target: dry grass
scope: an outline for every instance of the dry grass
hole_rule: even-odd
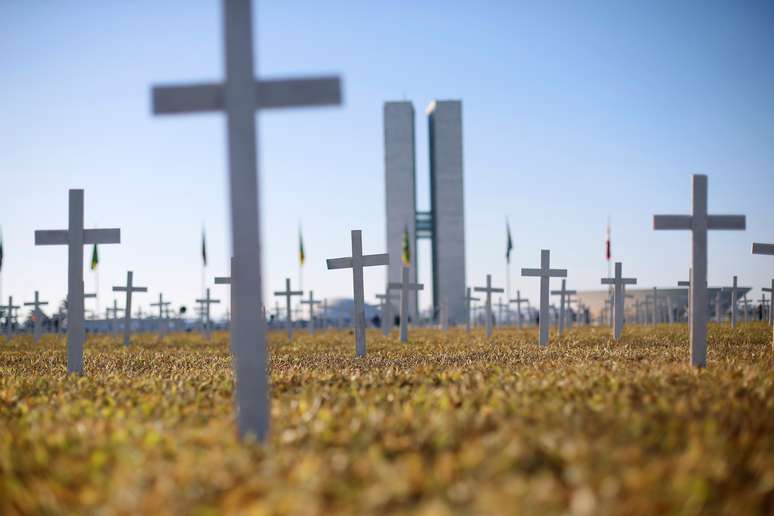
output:
[[[194,335],[173,334],[160,344],[154,336],[137,336],[128,350],[110,338],[89,338],[83,378],[65,375],[64,338],[49,336],[37,347],[27,336],[0,345],[0,513],[201,514],[228,512],[314,514],[350,513],[605,514],[700,513],[749,514],[774,512],[774,367],[769,330],[760,323],[734,330],[712,326],[708,370],[696,371],[688,367],[686,326],[627,328],[622,344],[613,344],[607,330],[578,328],[543,351],[536,345],[536,331],[500,330],[492,341],[461,332],[414,331],[409,346],[370,332],[368,357],[355,359],[353,336],[343,331],[313,336],[301,335],[289,346],[281,333],[271,334],[272,433],[266,446],[236,440],[231,362],[225,333],[208,343]]]

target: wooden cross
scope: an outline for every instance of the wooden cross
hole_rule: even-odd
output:
[[[201,304],[204,310],[205,332],[205,336],[209,341],[211,338],[211,331],[210,333],[211,321],[210,313],[211,311],[210,306],[213,304],[219,304],[221,300],[211,298],[210,292],[210,288],[206,288],[206,297],[202,299],[197,299],[196,302]]]
[[[131,320],[132,296],[133,292],[147,292],[147,287],[137,287],[133,285],[133,271],[127,271],[127,281],[125,286],[114,286],[111,291],[118,292],[125,292],[126,294],[125,300],[124,333],[124,346],[128,346],[131,330]]]
[[[555,290],[550,292],[551,295],[560,295],[560,304],[558,322],[558,333],[560,337],[563,333],[564,329],[565,317],[565,304],[568,297],[569,296],[577,294],[577,290],[566,290],[566,279],[562,279],[561,284],[561,290]],[[566,303],[569,305],[569,302]]]
[[[83,246],[91,244],[115,244],[120,243],[120,229],[84,229],[84,191],[80,189],[70,189],[69,194],[69,218],[67,230],[35,230],[35,245],[68,245],[68,287],[67,302],[68,308],[67,341],[67,363],[68,373],[83,374],[83,348],[86,336],[85,325],[83,285],[83,271],[84,267],[83,252]]]
[[[485,293],[485,318],[486,316],[485,325],[485,333],[487,337],[491,337],[492,333],[492,318],[493,318],[491,297],[493,293],[503,293],[505,289],[501,288],[492,287],[491,274],[488,274],[486,278],[486,286],[482,287],[474,287],[474,292],[481,292]]]
[[[356,347],[356,356],[361,357],[366,354],[364,295],[363,267],[389,265],[389,254],[382,254],[362,255],[362,230],[351,230],[351,239],[352,255],[347,257],[327,259],[326,263],[328,270],[351,268],[353,277],[354,311],[353,317],[354,319]],[[401,315],[401,324],[403,324],[404,311]],[[403,301],[400,308],[403,310]]]
[[[400,342],[408,342],[409,302],[409,295],[410,291],[418,291],[424,288],[423,284],[415,283],[410,283],[410,268],[403,266],[402,271],[401,282],[394,282],[388,283],[388,293],[392,290],[400,290]]]
[[[480,301],[480,298],[471,296],[471,288],[467,286],[465,300],[466,304],[466,330],[469,334],[471,330],[471,301]]]
[[[509,300],[509,303],[515,303],[517,306],[517,324],[520,329],[523,325],[523,320],[522,311],[521,307],[522,303],[527,303],[529,302],[527,298],[522,298],[518,289],[516,298]]]
[[[27,306],[33,306],[34,324],[33,332],[34,336],[34,342],[37,343],[40,341],[41,333],[41,321],[43,313],[40,309],[40,306],[48,305],[48,302],[40,301],[39,296],[39,291],[36,290],[34,293],[34,300],[31,302],[25,302],[24,305]]]
[[[550,250],[544,250],[541,250],[541,267],[538,269],[522,268],[521,272],[521,276],[539,277],[540,281],[539,342],[541,346],[547,346],[549,334],[549,282],[551,277],[567,277],[567,269],[550,269]]]
[[[159,299],[157,303],[151,303],[151,307],[158,306],[159,312],[158,319],[160,339],[164,337],[166,333],[166,323],[164,319],[164,313],[167,306],[171,305],[171,302],[165,302],[163,299],[163,294],[159,292]]]
[[[612,285],[613,289],[614,310],[613,314],[614,322],[613,328],[614,340],[619,340],[621,336],[624,324],[625,297],[625,285],[633,285],[637,283],[636,278],[624,278],[622,275],[622,262],[615,262],[615,270],[613,278],[601,278],[601,284]]]
[[[694,175],[692,179],[692,215],[654,215],[654,230],[690,230],[692,234],[692,268],[693,276],[690,288],[692,305],[690,323],[691,364],[695,367],[706,367],[707,341],[707,244],[708,230],[744,230],[746,225],[745,215],[709,215],[707,203],[707,175]]]
[[[382,324],[383,336],[388,336],[394,323],[394,319],[392,315],[392,301],[400,301],[400,295],[396,294],[391,294],[388,286],[384,294],[377,294],[376,297],[380,303],[380,310],[382,317]]]
[[[315,327],[314,306],[322,303],[320,301],[314,299],[313,291],[311,289],[309,292],[308,300],[302,300],[301,304],[309,305],[309,322],[310,334],[314,336]]]
[[[285,297],[286,305],[286,323],[287,337],[289,342],[292,341],[293,335],[292,317],[291,302],[292,296],[302,296],[304,292],[300,290],[296,291],[291,290],[291,282],[290,278],[286,278],[286,287],[285,291],[274,291],[274,297]]]
[[[237,410],[240,436],[251,433],[261,440],[267,438],[270,418],[266,350],[266,334],[264,326],[254,314],[262,308],[260,222],[258,204],[257,144],[255,110],[290,107],[336,105],[341,104],[341,86],[338,77],[325,77],[312,79],[256,80],[253,65],[252,4],[250,0],[223,0],[225,61],[225,79],[223,83],[153,88],[153,109],[155,114],[222,111],[226,114],[233,255],[240,270],[231,270],[234,283],[231,336],[235,367]]]
[[[13,304],[13,297],[9,295],[8,301],[8,305],[4,306],[3,309],[5,311],[6,327],[6,337],[9,341],[13,335],[13,328],[14,310],[18,310],[21,306]]]

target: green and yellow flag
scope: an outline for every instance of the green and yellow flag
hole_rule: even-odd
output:
[[[305,261],[305,256],[303,240],[302,233],[300,229],[299,230],[299,261],[301,266],[303,266]]]
[[[98,251],[98,250],[96,242],[93,246],[90,268],[93,272],[94,271],[96,270],[99,262]]]
[[[407,226],[405,226],[404,229],[403,239],[402,258],[403,265],[406,267],[411,267],[411,254],[409,234]]]

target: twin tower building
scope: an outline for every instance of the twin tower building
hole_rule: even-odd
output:
[[[411,283],[417,282],[417,242],[421,239],[430,240],[432,250],[432,296],[435,319],[446,308],[450,325],[462,323],[466,320],[466,300],[465,242],[463,184],[462,101],[433,101],[427,109],[428,125],[430,181],[430,211],[416,211],[415,111],[411,102],[385,102],[384,107],[385,184],[387,250],[391,258],[388,273],[388,282],[400,282],[404,260],[409,259]],[[408,304],[412,320],[418,320],[417,293],[413,291]],[[409,253],[404,252],[407,244]]]

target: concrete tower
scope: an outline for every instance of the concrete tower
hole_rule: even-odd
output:
[[[434,315],[438,317],[443,303],[447,302],[449,324],[459,324],[465,322],[465,259],[462,138],[462,105],[460,101],[433,101],[427,109],[429,134],[431,211],[417,213],[415,189],[414,111],[410,102],[387,102],[384,107],[386,211],[387,215],[387,246],[391,259],[388,275],[389,281],[399,281],[404,234],[407,227],[410,242],[412,267],[411,280],[416,282],[416,242],[420,239],[430,239],[432,249]],[[410,301],[410,310],[416,320],[416,293]]]

